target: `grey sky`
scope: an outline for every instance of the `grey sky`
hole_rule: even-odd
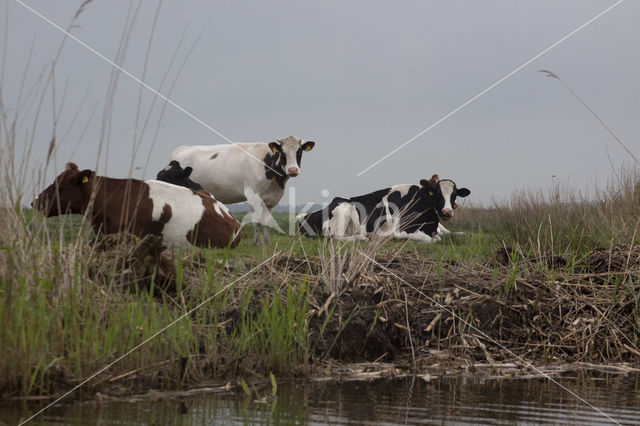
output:
[[[302,174],[287,184],[296,187],[296,203],[326,201],[320,190],[328,189],[331,197],[357,195],[394,184],[414,182],[437,173],[471,189],[470,201],[480,203],[504,199],[517,189],[550,187],[553,174],[568,187],[588,190],[612,176],[608,156],[616,168],[633,164],[629,156],[576,99],[558,82],[536,71],[547,68],[560,76],[590,105],[638,157],[640,153],[640,25],[640,2],[628,0],[405,148],[358,178],[357,173],[608,7],[616,1],[550,1],[523,2],[503,1],[393,2],[372,1],[282,2],[193,1],[163,3],[152,43],[145,82],[158,88],[184,29],[187,35],[162,93],[166,94],[182,61],[201,30],[202,36],[179,75],[169,98],[234,141],[268,141],[291,135],[317,142],[315,149],[303,157]],[[67,88],[57,130],[59,140],[80,107],[76,123],[56,149],[54,166],[58,172],[70,159],[83,168],[96,167],[100,130],[111,66],[71,40],[67,41],[55,71],[56,100],[59,105]],[[27,88],[36,81],[39,73],[53,57],[63,35],[13,0],[3,0],[0,12],[2,27],[8,21],[8,38],[0,29],[1,47],[6,45],[6,62],[2,78],[3,97],[6,109],[14,107],[32,41],[35,45],[26,77]],[[134,171],[134,177],[152,178],[166,164],[174,147],[186,144],[217,144],[226,142],[186,115],[168,105],[152,147],[162,101],[158,100],[133,165],[148,169]],[[115,178],[129,175],[139,85],[121,74],[115,94],[110,132],[102,151],[98,171]],[[94,0],[79,17],[71,33],[111,59],[115,58],[130,2]],[[157,2],[144,2],[138,13],[122,66],[140,78]],[[29,167],[35,170],[43,164],[52,130],[51,97],[47,95],[40,116]],[[24,1],[65,29],[81,2]],[[37,100],[23,114],[22,141],[31,129]],[[154,95],[145,89],[142,99],[142,113],[145,117]],[[47,184],[55,175],[50,169]]]

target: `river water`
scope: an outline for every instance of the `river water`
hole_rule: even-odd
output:
[[[576,371],[554,379],[563,386],[580,397],[583,401],[548,379],[514,379],[440,378],[427,381],[421,378],[344,382],[290,381],[279,383],[276,398],[249,398],[240,390],[226,391],[181,398],[166,398],[161,400],[136,402],[105,402],[100,406],[93,401],[52,407],[27,424],[37,425],[136,425],[303,424],[538,424],[542,423],[563,424],[640,424],[640,374],[610,374]],[[0,404],[0,419],[6,424],[17,424],[39,409],[36,405],[10,404]],[[258,392],[267,396],[272,392],[266,387]]]

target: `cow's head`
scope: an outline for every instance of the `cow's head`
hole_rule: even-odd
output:
[[[457,188],[456,184],[451,180],[447,179],[441,180],[437,174],[434,174],[430,180],[422,179],[419,184],[428,192],[430,196],[434,196],[437,206],[437,212],[439,216],[445,220],[450,220],[453,216],[453,210],[459,206],[456,200],[457,197],[465,197],[470,194],[470,190],[466,188]]]
[[[190,166],[183,169],[178,161],[172,160],[165,168],[158,173],[156,179],[162,181],[194,190],[203,190],[203,187],[189,178],[193,170]]]
[[[275,142],[270,142],[268,145],[271,151],[278,156],[277,164],[288,177],[296,177],[300,172],[301,159],[303,151],[309,151],[314,148],[315,142],[311,141],[304,142],[303,140],[293,136],[288,137],[283,139],[279,139]]]
[[[72,213],[83,213],[88,201],[95,176],[95,172],[88,170],[80,171],[75,163],[67,163],[65,170],[55,179],[53,183],[42,192],[36,198],[31,204],[34,209],[42,211],[46,217],[56,216],[61,214]]]

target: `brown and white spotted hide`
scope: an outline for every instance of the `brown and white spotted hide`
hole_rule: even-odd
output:
[[[89,218],[95,231],[109,234],[126,231],[141,237],[151,234],[161,236],[164,246],[236,247],[240,239],[240,224],[230,213],[226,207],[204,191],[193,191],[186,188],[155,180],[144,181],[133,179],[116,179],[98,176],[91,170],[81,170],[73,163],[68,163],[64,172],[31,203],[34,208],[43,212],[48,217],[69,213],[84,214]]]

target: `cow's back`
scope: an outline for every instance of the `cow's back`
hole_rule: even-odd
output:
[[[171,160],[179,161],[182,167],[191,167],[193,171],[190,176],[192,180],[199,183],[219,201],[226,204],[230,204],[245,201],[245,187],[250,186],[256,193],[263,193],[270,189],[272,183],[265,180],[265,167],[262,163],[263,159],[268,152],[268,145],[264,143],[242,143],[232,145],[228,144],[222,145],[200,146],[181,146],[172,153]]]

